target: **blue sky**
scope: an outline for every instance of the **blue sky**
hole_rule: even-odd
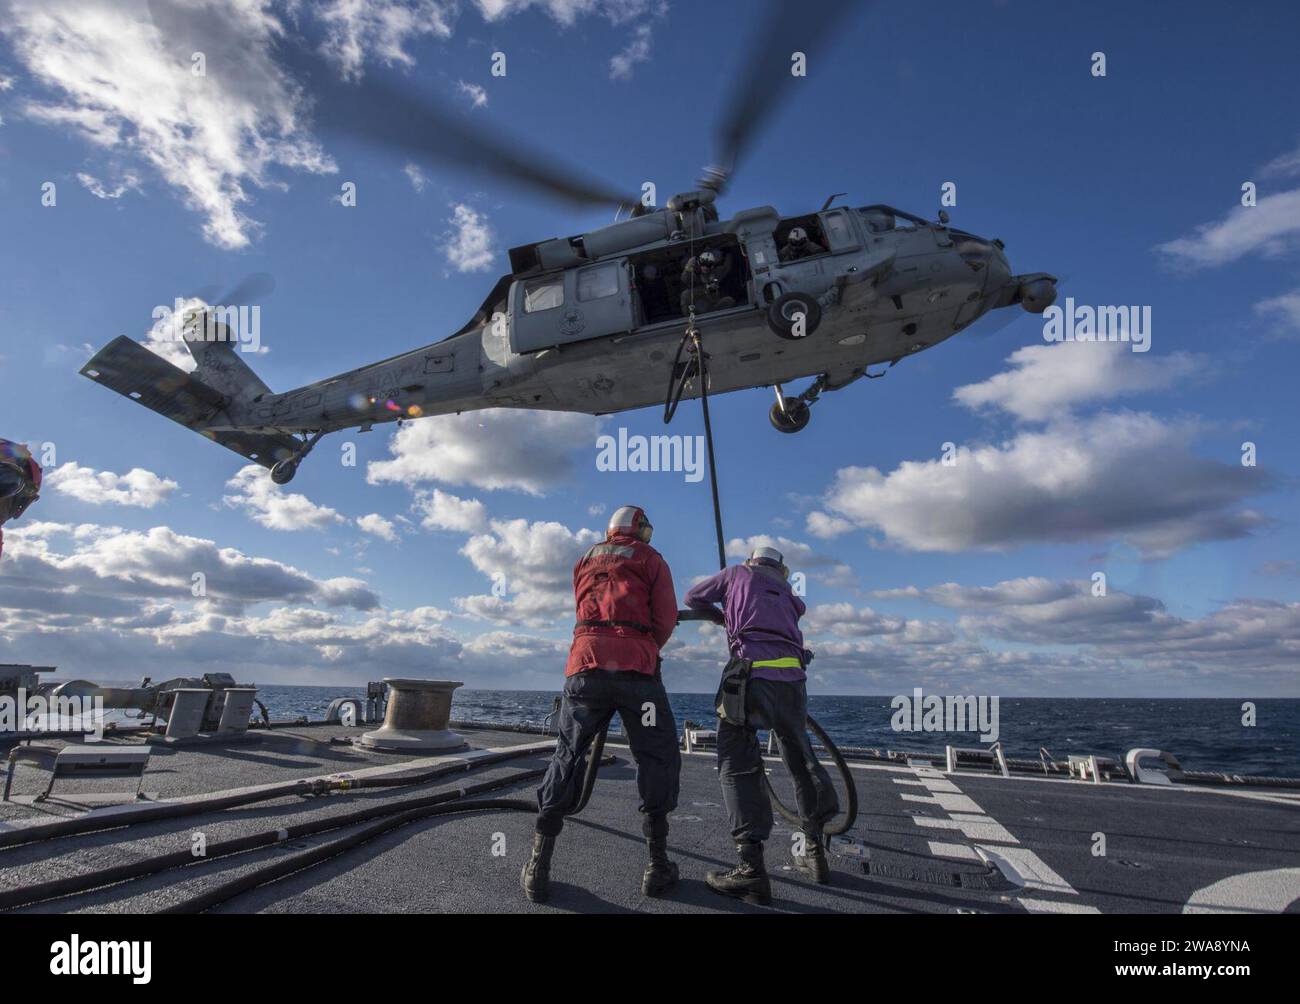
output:
[[[470,317],[518,244],[606,224],[614,209],[577,210],[492,179],[317,133],[269,40],[280,28],[325,45],[340,72],[402,75],[472,122],[540,148],[630,191],[653,180],[661,198],[690,187],[711,154],[710,129],[736,75],[757,5],[615,0],[373,2],[368,8],[206,0],[171,4],[177,29],[164,41],[140,4],[7,2],[0,35],[0,436],[56,447],[49,488],[22,521],[9,525],[0,570],[0,657],[105,679],[226,669],[260,682],[357,682],[389,674],[449,677],[480,686],[555,687],[572,619],[565,587],[572,561],[618,503],[637,500],[649,510],[680,589],[714,569],[709,487],[678,475],[596,472],[597,434],[663,432],[656,410],[605,418],[483,413],[327,438],[283,492],[227,452],[78,376],[87,354],[120,334],[147,340],[154,306],[259,271],[274,275],[254,367],[271,388],[283,390],[441,338]],[[721,204],[722,215],[768,203],[788,214],[815,210],[832,192],[934,215],[944,181],[958,184],[953,225],[1004,241],[1014,269],[1067,276],[1063,291],[1080,303],[1151,306],[1152,351],[1044,343],[1040,318],[989,319],[875,380],[823,398],[804,434],[781,437],[766,422],[772,392],[753,389],[713,403],[728,538],[779,537],[807,579],[816,691],[886,694],[921,686],[961,693],[1210,696],[1300,696],[1300,541],[1295,523],[1295,382],[1300,352],[1300,123],[1292,107],[1297,9],[1281,2],[1241,15],[1225,4],[973,3],[874,6],[848,24],[834,48],[810,51],[808,78],[793,80]],[[664,668],[670,689],[711,690],[722,645],[717,635],[692,627],[675,639]],[[170,91],[178,56],[206,48],[210,70],[203,91]],[[191,567],[227,584],[221,595],[196,602],[189,592]],[[671,432],[700,432],[699,406],[686,403]],[[952,472],[938,465],[943,442],[965,450]],[[343,441],[357,444],[356,468],[337,462]],[[1242,442],[1256,443],[1258,467],[1240,466]],[[344,181],[356,182],[357,206],[337,202]],[[1096,571],[1107,573],[1106,598],[1087,590]],[[507,54],[506,76],[490,75],[492,52]],[[1257,184],[1258,205],[1240,206],[1245,181]],[[40,204],[44,183],[57,185],[57,206]],[[1106,77],[1089,72],[1096,51],[1106,53]]]

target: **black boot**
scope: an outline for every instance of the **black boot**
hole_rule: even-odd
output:
[[[643,876],[642,891],[644,895],[657,898],[678,882],[679,874],[678,865],[667,857],[667,843],[664,837],[652,837],[647,840],[649,852],[649,860]]]
[[[530,860],[524,865],[521,874],[521,885],[528,899],[536,903],[545,903],[549,897],[549,871],[556,837],[535,832]]]
[[[830,870],[825,851],[825,837],[823,833],[804,830],[804,854],[794,853],[792,844],[792,855],[796,868],[819,884],[825,885],[830,883]]]
[[[770,905],[772,900],[770,882],[763,860],[763,847],[762,843],[745,842],[737,844],[737,852],[741,863],[733,870],[722,872],[709,872],[706,877],[708,887],[718,893],[740,899],[754,905]]]

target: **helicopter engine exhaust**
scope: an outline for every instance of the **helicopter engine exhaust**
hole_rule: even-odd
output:
[[[1021,306],[1028,312],[1035,314],[1041,314],[1055,302],[1057,295],[1057,289],[1055,280],[1050,278],[1038,278],[1021,285],[1019,290]]]

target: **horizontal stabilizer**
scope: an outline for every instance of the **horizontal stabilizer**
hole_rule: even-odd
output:
[[[119,336],[102,349],[80,369],[82,374],[162,415],[191,429],[198,429],[225,406],[226,400],[221,394],[127,336]]]

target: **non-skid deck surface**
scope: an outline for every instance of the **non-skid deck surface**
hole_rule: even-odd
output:
[[[861,808],[857,825],[831,856],[835,876],[829,888],[812,885],[790,869],[791,826],[778,821],[767,854],[778,911],[852,913],[979,912],[1182,912],[1186,909],[1283,911],[1300,901],[1300,797],[1288,793],[1232,792],[943,773],[928,767],[854,765]],[[569,821],[556,847],[550,904],[538,907],[523,900],[517,876],[531,844],[532,816],[522,811],[480,812],[427,819],[392,831],[335,859],[240,896],[219,912],[767,912],[713,895],[703,883],[707,870],[731,866],[732,850],[712,753],[684,756],[680,803],[672,818],[670,848],[683,880],[667,899],[647,900],[638,888],[645,861],[634,769],[626,748],[610,742],[618,762],[602,769],[591,803],[580,817]],[[476,767],[422,787],[356,792],[306,799],[295,796],[218,813],[0,850],[0,888],[12,888],[189,847],[195,831],[211,842],[540,768],[547,756],[535,753],[506,763]],[[170,798],[405,762],[413,758],[364,753],[329,741],[358,733],[339,726],[267,733],[246,744],[158,750],[146,776],[145,789]],[[25,909],[44,912],[101,911],[149,912],[172,904],[265,862],[281,859],[352,832],[341,829],[271,849],[256,851]],[[537,736],[475,730],[465,733],[475,748],[537,743]],[[51,815],[25,806],[0,803],[0,826]],[[20,765],[15,793],[38,791],[43,778]],[[536,780],[495,791],[490,797],[533,798]],[[787,781],[778,767],[773,778],[779,789]],[[78,781],[55,789],[76,793]],[[80,783],[82,790],[112,782]]]

